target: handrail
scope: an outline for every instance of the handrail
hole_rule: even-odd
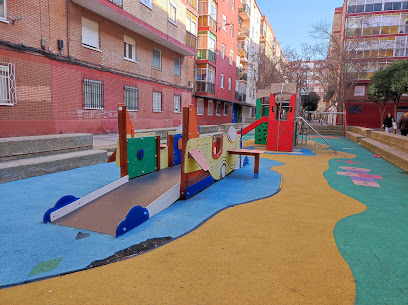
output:
[[[316,134],[320,136],[321,140],[322,138],[323,140],[326,144],[332,148],[334,153],[337,154],[336,150],[332,145],[328,143],[326,139],[324,139],[324,137],[310,124],[302,117],[300,116],[298,117],[296,117],[296,119],[300,119],[301,120],[305,123],[306,123],[308,127],[312,129]]]

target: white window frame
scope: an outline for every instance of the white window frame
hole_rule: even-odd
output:
[[[82,17],[82,34],[81,45],[84,47],[97,51],[101,51],[100,48],[99,26],[99,23],[83,16]],[[92,34],[96,35],[96,37],[91,37]]]
[[[152,68],[158,70],[162,70],[162,61],[161,54],[161,50],[153,47],[153,57]],[[155,49],[157,52],[158,50],[160,55],[159,58],[160,64],[160,68],[154,66],[154,55],[155,57],[154,53]]]
[[[232,81],[231,77],[229,77],[228,80],[228,90],[231,91]]]
[[[221,111],[222,113],[221,106],[222,108],[221,103],[220,101],[219,101],[217,101],[216,108],[216,116],[221,116]]]
[[[222,27],[225,32],[226,30],[227,18],[225,14],[223,14],[222,21]]]
[[[233,39],[234,35],[234,26],[232,23],[230,26],[230,35]]]
[[[0,105],[10,106],[14,106],[17,102],[16,93],[16,84],[15,69],[15,65],[11,63],[0,63],[0,84],[4,84],[0,86]]]
[[[128,86],[124,86],[124,103],[126,106],[126,110],[129,111],[136,111],[136,113],[139,109],[138,89],[138,87]],[[133,100],[131,103],[135,105],[131,105],[129,102],[129,100]],[[131,93],[130,95],[128,94]],[[136,106],[134,107],[131,106]]]
[[[229,103],[224,102],[224,109],[223,114],[224,116],[228,116],[229,114]]]
[[[147,7],[151,9],[152,9],[152,0],[140,0],[140,4],[141,3]]]
[[[208,100],[208,104],[207,113],[208,116],[213,116],[214,112],[214,104],[213,100]]]
[[[224,44],[222,44],[222,47],[221,56],[224,61],[225,58],[225,49],[226,49]]]
[[[181,95],[175,95],[177,94],[173,95],[173,112],[176,113],[181,113]]]
[[[171,0],[169,0],[168,3],[168,21],[172,24],[176,26],[177,26],[177,5]],[[171,17],[171,15],[173,8],[175,13],[174,20]]]
[[[132,62],[136,62],[136,43],[135,39],[132,38],[125,35],[124,36],[124,59]],[[133,47],[132,48],[131,57],[127,56],[129,55],[129,46]]]
[[[232,8],[233,11],[235,11],[234,5],[235,7],[235,1],[233,0],[231,0]]]
[[[220,82],[220,87],[224,89],[224,75],[225,74],[221,73]]]
[[[233,65],[233,52],[234,51],[230,50],[230,54],[229,61],[230,65]]]
[[[204,115],[204,100],[202,99],[197,99],[197,115],[201,116]]]
[[[176,57],[174,59],[174,75],[179,76],[181,76],[181,62],[180,58]],[[178,73],[175,72],[177,72],[176,69],[176,61],[178,61]]]
[[[7,23],[10,23],[7,20],[7,0],[3,0],[3,16],[5,17],[0,17],[0,21]]]
[[[163,110],[163,101],[162,92],[157,91],[153,91],[152,107],[153,111],[154,112],[161,113]],[[161,106],[157,107],[157,99],[160,98],[160,105]],[[156,102],[156,106],[155,108],[155,104]]]
[[[104,109],[104,83],[103,81],[86,78],[84,78],[83,81],[83,105],[84,109],[92,110],[93,109]],[[86,85],[90,85],[94,87],[91,87],[89,92],[85,92],[85,87]],[[86,101],[86,96],[87,97],[92,100],[90,101]]]

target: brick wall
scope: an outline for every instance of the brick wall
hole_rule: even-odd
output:
[[[217,100],[213,99],[213,115],[209,116],[208,113],[208,99],[202,99],[204,102],[204,114],[202,115],[197,115],[197,120],[199,125],[218,125],[226,123],[231,123],[232,121],[232,105],[233,104],[229,103],[228,115],[226,117],[224,114],[224,106],[225,102],[220,102],[221,104],[221,114],[219,117],[216,113],[216,110]],[[196,109],[197,111],[197,99],[199,98],[194,98],[193,97],[192,102]]]

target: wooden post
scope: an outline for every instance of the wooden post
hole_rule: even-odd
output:
[[[260,156],[259,154],[255,154],[254,157],[255,157],[254,172],[254,177],[257,178],[258,178],[259,174],[259,160]]]
[[[126,108],[125,104],[118,104],[118,119],[119,139],[120,161],[121,177],[127,176],[128,174],[128,166],[127,149],[126,118]]]
[[[168,148],[168,167],[173,167],[174,165],[174,135],[172,135],[168,134],[167,140]]]
[[[157,171],[160,171],[161,169],[161,162],[160,164],[161,160],[160,157],[161,147],[160,140],[160,136],[156,136],[156,147],[157,163]]]
[[[182,145],[181,166],[181,173],[180,194],[180,198],[185,200],[186,198],[187,178],[188,180],[187,174],[184,170],[185,165],[185,161],[187,150],[187,143],[189,138],[188,134],[189,124],[189,107],[183,107],[182,136]]]

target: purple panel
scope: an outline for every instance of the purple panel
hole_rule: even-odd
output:
[[[364,174],[366,174],[366,171],[362,171],[350,170],[345,170],[349,173]]]
[[[372,182],[376,182],[375,179],[362,177],[349,177],[354,181],[359,181]]]

